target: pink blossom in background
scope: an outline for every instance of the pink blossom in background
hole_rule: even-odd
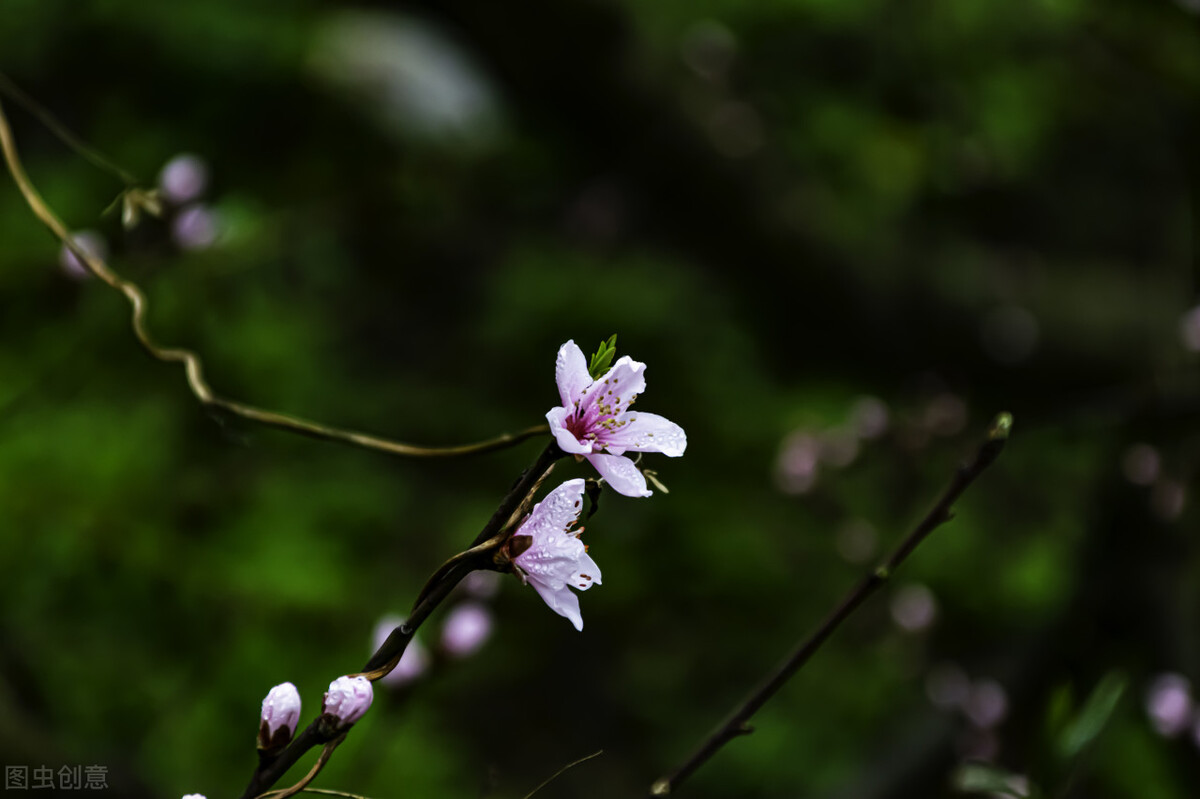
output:
[[[97,232],[90,230],[81,230],[71,234],[71,238],[80,249],[87,254],[103,260],[108,257],[108,245],[103,236]],[[67,275],[76,279],[86,279],[92,277],[91,271],[76,256],[67,246],[63,245],[60,249],[59,256],[59,265]]]
[[[964,706],[970,694],[971,688],[970,679],[961,667],[951,662],[944,662],[931,669],[926,676],[925,683],[926,693],[931,703],[940,710],[948,711],[958,709]]]
[[[493,597],[500,591],[502,576],[499,572],[479,570],[471,573],[464,578],[461,584],[463,590],[470,596],[480,599],[489,599]]]
[[[1180,674],[1166,673],[1155,678],[1148,687],[1145,697],[1145,710],[1153,727],[1158,734],[1167,737],[1176,737],[1190,726],[1193,708],[1190,682]]]
[[[1161,459],[1157,449],[1145,443],[1137,443],[1129,447],[1125,452],[1122,458],[1122,469],[1127,479],[1132,483],[1145,486],[1152,485],[1159,476],[1161,467]]]
[[[920,584],[911,584],[899,588],[892,597],[889,606],[890,614],[897,625],[907,632],[919,632],[930,627],[936,619],[937,613],[936,599],[930,589]]]
[[[658,452],[674,457],[682,455],[688,443],[682,428],[658,415],[632,411],[631,407],[645,387],[644,364],[623,356],[600,378],[592,380],[583,351],[572,341],[567,341],[559,350],[556,365],[556,380],[562,405],[551,409],[546,416],[559,447],[566,453],[584,456],[615,490],[626,496],[649,497],[644,475],[624,453],[629,450],[644,452]]]
[[[890,420],[890,415],[888,407],[881,399],[871,396],[864,396],[857,399],[851,409],[851,424],[859,438],[867,440],[878,438],[888,431]]]
[[[171,236],[176,245],[185,250],[201,250],[209,248],[217,241],[220,231],[219,221],[214,211],[203,204],[195,204],[182,209],[171,222]]]
[[[1179,324],[1179,332],[1181,341],[1185,349],[1191,352],[1200,352],[1200,305],[1192,308],[1181,317]]]
[[[209,173],[207,165],[200,157],[192,154],[179,154],[166,163],[159,174],[158,184],[163,197],[173,204],[180,205],[190,202],[199,198],[207,188],[209,180]]]
[[[588,554],[578,535],[583,531],[571,532],[581,513],[585,480],[576,478],[561,484],[536,505],[528,518],[513,535],[513,540],[527,535],[531,540],[527,549],[514,559],[514,564],[552,610],[570,620],[577,630],[582,630],[583,624],[578,597],[569,589],[587,590],[594,583],[601,584],[601,574],[598,566]]]
[[[989,729],[999,724],[1007,716],[1008,706],[1008,697],[1003,687],[995,680],[985,678],[976,681],[972,684],[963,709],[968,719],[978,728]]]
[[[776,465],[776,480],[780,489],[789,494],[805,494],[814,487],[817,481],[821,455],[821,445],[815,435],[803,430],[798,430],[789,434],[783,441]]]
[[[379,680],[382,684],[393,688],[410,682],[423,675],[431,666],[431,656],[421,640],[414,635],[410,640],[399,662],[391,672]],[[373,635],[373,650],[377,651],[383,644],[395,628],[404,623],[405,618],[397,615],[386,615],[376,625]]]
[[[441,645],[447,653],[456,657],[466,657],[478,651],[491,636],[493,625],[491,613],[485,606],[477,602],[463,602],[452,609],[448,614],[442,628]]]

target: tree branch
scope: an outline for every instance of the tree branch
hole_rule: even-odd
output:
[[[705,738],[682,765],[652,784],[650,796],[665,796],[670,794],[697,769],[716,754],[724,745],[735,738],[753,731],[747,722],[816,652],[844,620],[885,583],[893,572],[932,531],[952,518],[951,507],[967,487],[998,457],[1006,442],[1012,426],[1012,416],[1002,412],[993,422],[986,439],[978,448],[972,460],[958,468],[950,484],[932,509],[883,562],[855,586],[808,637],[783,661],[766,678],[710,735]]]
[[[515,514],[537,489],[543,477],[564,454],[552,440],[529,468],[524,471],[474,541],[468,557],[452,559],[449,568],[439,567],[434,576],[422,590],[408,618],[395,628],[358,674],[374,681],[386,676],[396,666],[416,631],[467,574],[476,570],[494,568],[493,557],[496,548],[503,543]],[[311,748],[328,744],[334,738],[349,731],[333,732],[323,728],[319,714],[291,743],[278,757],[268,762],[260,762],[240,799],[253,799],[268,790]]]
[[[465,445],[442,447],[417,446],[373,435],[332,427],[301,418],[253,406],[217,395],[205,379],[201,359],[195,352],[182,348],[167,348],[156,343],[146,328],[147,299],[141,287],[117,274],[104,260],[83,250],[74,240],[64,223],[45,202],[29,179],[19,158],[8,120],[0,104],[0,145],[6,166],[32,212],[75,257],[96,277],[125,296],[132,308],[131,328],[138,341],[149,354],[160,361],[183,364],[190,390],[203,406],[230,414],[253,422],[306,436],[400,456],[413,457],[451,457],[481,453],[512,446],[529,438],[547,433],[548,425],[539,425],[484,441]]]

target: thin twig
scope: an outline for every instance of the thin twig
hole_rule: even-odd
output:
[[[394,628],[385,641],[369,659],[358,674],[374,681],[386,676],[398,663],[416,631],[468,573],[493,566],[493,550],[504,543],[502,526],[523,503],[549,470],[564,454],[552,440],[537,459],[517,480],[471,545],[472,557],[456,559],[449,569],[438,568],[440,577],[422,590],[420,597],[406,621]],[[240,799],[249,799],[260,796],[272,786],[311,748],[328,743],[330,735],[317,716],[276,759],[260,763]],[[491,543],[491,548],[480,547],[485,543]]]
[[[481,453],[512,446],[529,438],[547,433],[548,425],[538,425],[518,432],[471,444],[445,447],[427,447],[408,444],[364,433],[336,428],[300,418],[264,409],[218,396],[204,378],[202,361],[196,353],[188,349],[163,347],[155,342],[146,328],[147,299],[139,285],[120,276],[102,259],[83,250],[71,236],[66,226],[45,202],[29,179],[19,158],[8,121],[0,105],[0,144],[8,170],[33,213],[92,274],[125,296],[132,308],[131,328],[138,341],[149,354],[160,361],[183,364],[190,390],[202,405],[257,423],[306,436],[400,456],[415,457],[451,457]]]
[[[537,793],[567,771],[587,761],[597,757],[603,754],[603,750],[599,750],[591,754],[585,756],[564,766],[540,784],[522,799],[530,799]]]
[[[699,767],[711,758],[729,741],[754,731],[748,724],[751,717],[808,661],[844,620],[887,581],[892,573],[932,531],[952,518],[951,506],[963,492],[998,456],[1006,443],[1012,424],[1011,414],[1003,413],[996,417],[984,442],[980,445],[971,461],[958,468],[950,484],[932,509],[879,566],[859,582],[821,623],[716,729],[705,738],[682,765],[652,784],[650,796],[665,796],[670,794]]]
[[[340,736],[326,743],[317,761],[307,774],[296,784],[286,789],[270,791],[260,795],[257,799],[265,799],[269,796],[273,799],[286,799],[304,790],[319,774],[328,762],[334,750],[344,741],[346,733],[342,733]]]
[[[120,180],[129,188],[139,183],[137,178],[83,141],[72,132],[47,109],[23,91],[5,73],[0,73],[0,92],[6,94],[37,119],[60,140],[82,157],[98,168],[111,174]]]

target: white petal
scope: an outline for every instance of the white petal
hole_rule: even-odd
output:
[[[599,453],[592,453],[585,456],[601,475],[617,492],[626,496],[637,497],[650,497],[653,493],[646,489],[645,477],[629,458],[622,456]]]
[[[644,376],[645,364],[623,355],[607,373],[595,381],[587,391],[581,404],[581,408],[589,419],[618,416],[645,390],[645,380]]]
[[[582,500],[585,482],[581,477],[563,482],[534,507],[527,521],[518,529],[516,534],[530,535],[535,538],[529,550],[516,560],[522,565],[522,559],[534,552],[549,546],[551,551],[547,553],[556,557],[568,557],[573,560],[582,549],[582,543],[572,536],[564,535],[573,526],[582,510]],[[549,534],[556,534],[577,545],[578,549],[568,543],[561,544],[551,539]]]
[[[592,381],[584,354],[572,339],[561,346],[556,359],[556,382],[564,408],[572,410],[576,401],[580,400],[584,392]]]
[[[583,631],[583,622],[578,599],[573,592],[564,585],[555,587],[542,581],[530,574],[529,581],[541,597],[552,610],[570,620],[578,631]]]
[[[569,583],[573,589],[586,590],[594,583],[601,584],[601,573],[599,567],[589,555],[585,553],[578,560],[575,571],[570,577]]]
[[[563,407],[554,407],[545,415],[551,430],[560,449],[569,454],[585,454],[592,451],[592,441],[581,442],[566,428],[565,421],[568,415],[573,412]]]
[[[604,445],[616,455],[627,449],[649,452],[660,452],[672,457],[683,456],[687,443],[686,434],[680,426],[656,414],[633,411],[628,411],[616,420],[615,430],[603,436]]]

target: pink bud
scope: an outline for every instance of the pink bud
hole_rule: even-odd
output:
[[[456,657],[467,657],[477,651],[490,637],[493,625],[490,612],[482,604],[474,602],[463,602],[454,608],[448,615],[442,629],[442,645],[446,652]]]
[[[297,688],[291,682],[285,682],[272,688],[264,699],[262,705],[258,738],[258,748],[267,751],[275,751],[287,745],[295,734],[301,710],[301,699]]]
[[[343,676],[334,680],[325,694],[323,712],[324,720],[336,730],[342,730],[348,728],[360,719],[370,707],[373,697],[372,683],[363,676]]]
[[[207,206],[200,204],[193,204],[182,209],[175,217],[171,225],[172,239],[183,250],[202,250],[211,247],[220,236],[220,223],[216,214]]]
[[[197,156],[190,154],[181,154],[170,160],[163,168],[159,176],[159,186],[163,194],[171,203],[183,204],[199,198],[207,186],[209,177],[208,168],[204,161]]]

